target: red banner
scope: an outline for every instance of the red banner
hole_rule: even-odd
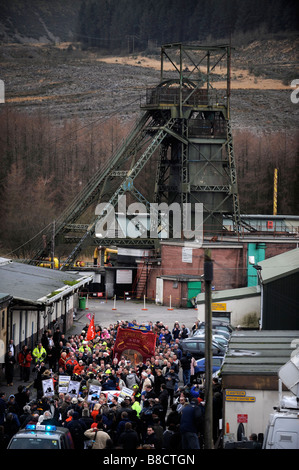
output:
[[[118,359],[120,359],[122,355],[125,355],[127,359],[136,364],[142,360],[143,362],[148,358],[154,355],[155,351],[156,343],[156,335],[152,332],[142,332],[144,331],[128,328],[123,328],[119,327],[118,329],[116,338],[113,350],[114,356]]]
[[[93,340],[95,337],[95,331],[94,318],[94,314],[91,320],[87,333],[86,338],[87,341]]]

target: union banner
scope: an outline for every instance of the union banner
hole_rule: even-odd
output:
[[[145,332],[141,330],[129,328],[123,328],[119,327],[118,329],[116,338],[113,350],[113,354],[118,360],[123,355],[133,363],[136,364],[147,359],[154,355],[155,351],[156,341],[156,334],[150,331]]]

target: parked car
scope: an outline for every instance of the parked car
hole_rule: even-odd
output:
[[[50,425],[27,424],[25,428],[20,430],[13,436],[8,445],[7,449],[30,449],[28,450],[37,449],[74,449],[73,441],[70,432],[67,428]]]
[[[223,362],[224,357],[222,356],[213,356],[212,359],[212,372],[213,374],[219,371]],[[205,373],[205,358],[202,358],[198,360],[197,359],[196,364],[197,364],[194,369],[195,375],[199,375]]]
[[[234,330],[234,326],[233,328],[228,322],[216,320],[212,320],[212,327],[213,331],[222,332],[228,337],[231,335]],[[205,330],[205,322],[200,322],[197,329],[193,331],[193,336],[197,332],[201,330]]]
[[[214,331],[216,330],[212,330],[212,339],[213,339],[222,345],[227,348],[228,344],[229,338],[225,337],[227,336],[220,333]],[[205,337],[205,330],[203,330],[199,329],[201,330],[196,330],[196,331],[193,337]]]
[[[227,321],[224,321],[216,319],[212,319],[212,327],[215,328],[221,328],[231,333],[236,329]],[[204,328],[205,326],[205,322],[203,321],[204,322],[200,322],[198,327],[200,328]]]
[[[214,328],[213,330],[212,328],[212,333],[216,335],[220,335],[224,337],[228,340],[230,339],[231,335],[229,332],[223,329]]]
[[[194,336],[196,337],[187,338],[179,342],[180,346],[183,352],[186,352],[193,356],[195,359],[199,359],[205,356],[205,340],[204,336]],[[222,345],[214,340],[212,340],[212,352],[213,356],[224,356],[226,352],[226,348]]]

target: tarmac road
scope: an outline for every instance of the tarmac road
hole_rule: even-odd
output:
[[[67,334],[75,334],[80,333],[87,323],[89,325],[89,319],[85,316],[90,313],[95,315],[95,325],[99,325],[103,328],[122,320],[129,321],[136,320],[138,324],[147,323],[151,321],[154,323],[160,321],[172,331],[175,322],[179,321],[180,327],[183,322],[190,330],[197,319],[197,311],[192,308],[181,309],[177,308],[173,308],[173,310],[169,310],[169,306],[162,306],[151,303],[147,304],[133,300],[117,300],[115,303],[111,300],[88,299],[85,310],[78,310],[73,326]]]

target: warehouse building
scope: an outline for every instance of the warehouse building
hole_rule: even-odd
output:
[[[4,258],[0,258],[0,292],[5,292],[12,298],[6,312],[7,319],[0,326],[0,337],[5,337],[7,342],[13,339],[17,351],[25,344],[31,348],[39,341],[44,330],[59,325],[62,330],[66,331],[72,326],[74,310],[78,304],[78,294],[80,289],[92,281],[92,275],[87,276],[83,274],[63,272],[56,270],[20,263]]]

